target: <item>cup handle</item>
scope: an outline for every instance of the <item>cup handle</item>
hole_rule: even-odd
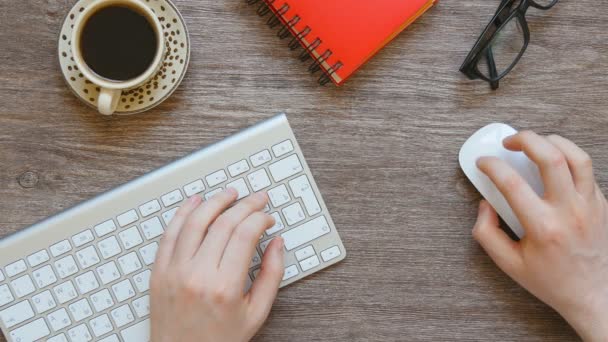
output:
[[[115,111],[118,105],[119,100],[122,92],[121,90],[113,89],[102,88],[99,95],[98,100],[98,110],[101,114],[106,115],[112,115]]]

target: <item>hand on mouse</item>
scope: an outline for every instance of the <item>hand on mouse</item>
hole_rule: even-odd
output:
[[[151,342],[214,342],[218,341],[235,342],[247,341],[252,338],[268,316],[284,272],[283,261],[283,243],[280,237],[274,239],[265,252],[260,272],[249,291],[244,293],[250,263],[260,236],[274,224],[274,219],[262,211],[268,200],[266,193],[255,193],[229,209],[237,197],[236,191],[231,189],[214,196],[204,204],[199,196],[193,196],[184,203],[170,223],[161,241],[151,276]]]
[[[545,189],[544,195],[540,198],[515,170],[502,160],[490,156],[478,159],[478,168],[487,175],[502,193],[524,227],[526,234],[519,242],[512,241],[499,227],[499,220],[493,208],[484,200],[480,205],[478,219],[472,234],[498,266],[523,287],[559,312],[573,327],[583,339],[591,341],[608,341],[608,203],[595,181],[590,157],[570,140],[557,136],[542,137],[530,131],[516,134],[504,140],[503,145],[511,151],[523,151],[539,168]]]

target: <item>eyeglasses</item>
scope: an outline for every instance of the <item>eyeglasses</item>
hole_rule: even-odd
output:
[[[499,81],[514,68],[524,53],[530,40],[530,34],[525,15],[530,6],[542,10],[548,10],[556,4],[559,0],[503,0],[494,16],[469,53],[460,69],[470,79],[481,79],[489,82],[493,90],[499,88]]]

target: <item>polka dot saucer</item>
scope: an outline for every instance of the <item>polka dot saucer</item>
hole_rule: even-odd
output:
[[[188,67],[190,51],[190,41],[184,20],[174,5],[168,0],[140,0],[145,4],[156,14],[163,28],[165,39],[166,52],[161,68],[151,80],[137,88],[129,90],[123,92],[115,114],[134,114],[148,110],[160,104],[174,92],[182,80]],[[100,88],[86,79],[75,64],[72,56],[70,39],[74,23],[81,12],[96,0],[78,0],[65,18],[59,37],[58,51],[61,70],[67,83],[75,95],[90,107],[97,109],[97,98],[99,94]]]

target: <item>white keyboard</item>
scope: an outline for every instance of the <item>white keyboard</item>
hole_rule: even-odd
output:
[[[21,342],[44,340],[53,342],[70,341],[74,342],[87,341],[149,341],[149,279],[160,237],[182,201],[190,196],[200,193],[206,200],[226,187],[237,188],[240,199],[260,190],[267,190],[270,200],[266,210],[276,219],[276,224],[266,231],[250,264],[250,285],[257,275],[263,253],[273,237],[280,235],[285,239],[285,271],[281,286],[287,285],[339,261],[345,257],[345,250],[322,198],[285,116],[281,114],[226,139],[165,166],[115,189],[0,240],[0,327],[8,341]]]

